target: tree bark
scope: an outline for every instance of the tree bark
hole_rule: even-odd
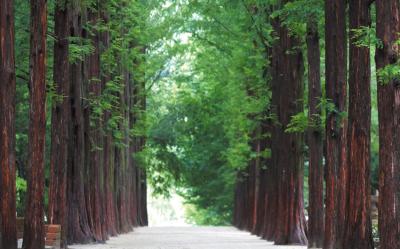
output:
[[[360,46],[356,44],[356,38],[351,30],[350,41],[349,89],[348,147],[348,162],[347,205],[345,233],[343,239],[343,248],[366,249],[373,249],[372,230],[370,212],[370,137],[371,115],[371,101],[370,84],[371,80],[370,63],[370,52],[369,47]],[[370,26],[370,19],[369,0],[351,0],[349,3],[349,20],[350,30],[358,29]]]
[[[346,111],[346,96],[347,88],[346,84],[347,78],[346,66],[347,62],[346,51],[346,18],[344,18],[346,13],[346,2],[342,0],[334,0],[330,1],[325,1],[325,24],[326,30],[325,35],[326,53],[326,97],[334,106],[334,110],[327,110],[326,133],[326,197],[324,249],[336,249],[341,248],[341,234],[343,230],[344,222],[345,198],[347,172],[346,153],[346,121],[342,114]]]
[[[103,144],[101,125],[101,114],[98,106],[98,102],[101,95],[102,90],[100,70],[100,39],[98,30],[93,30],[89,36],[89,37],[94,47],[94,51],[88,58],[88,94],[89,99],[88,116],[86,116],[88,124],[87,128],[88,136],[87,152],[88,159],[87,161],[89,185],[89,201],[86,205],[90,205],[89,220],[89,226],[90,226],[96,241],[102,242],[107,239],[103,230],[102,221],[102,181],[103,157],[102,152],[103,148]],[[95,4],[88,12],[88,21],[90,25],[96,25],[100,17],[97,9],[99,5]]]
[[[85,190],[84,178],[87,179],[86,175],[85,158],[85,134],[84,109],[84,87],[83,82],[87,79],[86,67],[84,62],[79,60],[70,65],[70,107],[71,109],[69,149],[69,156],[67,180],[68,213],[68,243],[86,243],[93,240],[93,236],[88,223],[88,215],[86,207]],[[85,37],[82,25],[85,18],[85,12],[76,7],[69,12],[71,16],[69,19],[70,23],[70,36],[77,38]]]
[[[55,13],[55,34],[56,38],[54,46],[54,64],[53,71],[55,89],[57,96],[53,99],[52,116],[51,141],[50,176],[49,199],[49,209],[48,216],[50,224],[60,224],[63,229],[61,231],[61,248],[67,248],[67,233],[68,229],[67,224],[67,175],[69,131],[70,115],[70,102],[69,93],[70,89],[69,68],[69,29],[67,24],[69,24],[68,16],[69,8],[65,1],[57,1]]]
[[[322,97],[321,88],[320,59],[320,50],[318,26],[317,21],[314,17],[309,17],[311,18],[307,24],[307,36],[306,40],[307,44],[308,72],[308,91],[309,121],[311,125],[308,131],[309,163],[309,204],[308,213],[309,217],[308,224],[308,234],[309,248],[322,248],[324,235],[324,215],[323,192],[323,179],[324,175],[323,168],[323,144],[321,128],[321,108],[319,104]]]
[[[267,198],[268,174],[269,173],[268,169],[271,165],[271,158],[267,158],[261,157],[260,160],[260,165],[259,182],[258,184],[259,188],[258,193],[257,212],[256,217],[257,217],[255,226],[254,233],[259,236],[264,236],[264,228],[266,224],[266,220],[265,218],[266,214],[269,210],[266,209],[267,202]],[[260,151],[263,152],[271,147],[270,135],[271,131],[271,125],[270,120],[263,120],[261,126]]]
[[[380,247],[382,249],[400,248],[400,191],[399,187],[400,171],[399,142],[400,136],[398,127],[399,123],[400,101],[399,78],[394,78],[387,82],[383,82],[382,79],[378,79],[378,99],[379,121],[379,141],[380,145],[379,152],[379,225]],[[396,0],[376,0],[377,23],[376,28],[378,37],[382,43],[382,47],[377,47],[376,52],[376,64],[378,70],[383,70],[386,66],[397,64],[400,52],[397,42],[399,38],[400,26],[400,3]]]
[[[44,191],[45,179],[44,168],[46,121],[46,42],[47,20],[47,0],[31,0],[31,21],[30,62],[30,79],[29,83],[30,97],[30,115],[28,157],[28,190],[26,208],[24,231],[23,249],[40,249],[44,248],[45,237],[44,224]]]
[[[16,176],[15,133],[15,105],[16,83],[15,73],[14,36],[14,27],[13,0],[1,0],[0,3],[0,91],[0,158],[0,248],[5,249],[17,249],[16,222],[16,185],[15,180]]]
[[[288,244],[307,244],[307,240],[305,232],[306,228],[306,222],[304,214],[303,189],[303,135],[299,133],[287,133],[285,130],[290,121],[292,116],[303,111],[303,104],[301,100],[303,96],[303,75],[304,69],[302,53],[299,47],[300,43],[298,39],[289,33],[288,29],[278,20],[274,20],[274,28],[278,36],[277,45],[273,52],[273,60],[272,64],[273,70],[272,78],[273,84],[280,87],[273,87],[273,103],[276,113],[277,123],[275,127],[276,136],[272,139],[279,139],[273,142],[272,154],[275,154],[275,158],[278,180],[278,190],[277,195],[278,203],[275,240],[275,243],[279,245]]]

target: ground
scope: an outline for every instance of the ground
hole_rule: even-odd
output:
[[[267,242],[246,232],[243,232],[231,227],[147,227],[143,228],[137,228],[134,232],[111,239],[105,244],[93,245],[73,245],[68,248],[72,249],[304,249],[307,247],[295,246],[274,246],[272,242]]]

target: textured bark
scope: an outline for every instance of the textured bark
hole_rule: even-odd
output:
[[[77,61],[70,65],[70,105],[71,109],[69,149],[67,181],[68,213],[68,243],[86,243],[93,240],[93,236],[89,227],[84,185],[84,177],[87,179],[85,172],[85,130],[83,106],[84,106],[84,87],[83,83],[87,76],[85,64],[81,61]],[[76,6],[70,13],[71,17],[69,18],[70,24],[70,37],[84,37],[82,26],[84,15]]]
[[[343,239],[343,248],[366,249],[373,249],[372,230],[370,212],[370,137],[371,115],[371,101],[370,84],[371,80],[370,63],[370,52],[369,47],[362,47],[355,44],[356,40],[351,31],[350,36],[350,54],[349,77],[349,101],[348,136],[348,164],[349,170],[348,174],[347,195],[347,205],[345,233]],[[370,19],[369,0],[351,0],[349,3],[349,20],[350,30],[358,29],[370,26]]]
[[[309,119],[311,126],[308,131],[309,163],[309,205],[308,212],[309,216],[308,225],[308,234],[309,248],[322,248],[324,235],[324,215],[323,192],[323,179],[324,175],[323,168],[323,144],[321,128],[321,109],[319,105],[320,98],[322,97],[321,88],[320,59],[320,51],[319,36],[317,22],[312,16],[307,25],[307,47],[308,69],[308,95]]]
[[[112,236],[117,236],[116,218],[115,214],[114,191],[114,152],[115,152],[112,140],[112,134],[108,134],[105,136],[104,147],[104,183],[105,207],[106,205],[105,213],[107,228],[107,233]],[[105,121],[106,123],[109,118],[109,114],[106,114]]]
[[[0,205],[0,248],[5,249],[17,249],[16,226],[16,192],[15,179],[16,175],[15,152],[15,94],[16,90],[15,67],[14,42],[14,28],[13,5],[13,0],[1,0],[0,3],[0,114]]]
[[[103,165],[102,144],[103,142],[102,135],[100,114],[95,112],[95,106],[102,92],[102,87],[100,77],[100,41],[99,32],[95,29],[88,38],[90,38],[94,47],[94,51],[88,58],[88,93],[90,101],[90,106],[88,107],[87,126],[88,137],[86,154],[88,157],[87,163],[89,184],[89,202],[86,204],[90,206],[88,214],[89,218],[89,225],[93,233],[95,240],[101,242],[107,240],[102,225],[103,216],[102,211],[102,173]],[[88,20],[89,24],[94,25],[98,22],[100,17],[98,11],[94,9],[88,10]]]
[[[243,230],[245,227],[245,223],[248,207],[247,209],[248,205],[246,198],[247,188],[247,179],[246,174],[242,171],[238,171],[236,179],[235,194],[235,202],[234,221],[234,225],[239,229]]]
[[[47,20],[47,0],[31,0],[31,21],[30,62],[30,79],[29,83],[30,97],[30,113],[28,159],[28,188],[26,207],[23,246],[24,249],[40,249],[44,248],[44,238],[45,234],[44,227],[44,191],[45,179],[44,168],[46,121],[46,42]]]
[[[112,236],[117,236],[116,218],[115,214],[114,191],[114,183],[115,179],[114,174],[114,152],[115,152],[112,132],[114,131],[108,129],[108,123],[111,117],[111,111],[106,110],[104,114],[104,124],[105,130],[103,154],[104,156],[104,174],[104,213],[105,221],[104,219],[105,228],[108,234]],[[103,32],[101,36],[102,44],[103,49],[107,49],[110,45],[110,36],[108,32]],[[102,83],[103,89],[106,89],[106,84],[110,79],[109,72],[102,72]],[[108,17],[106,13],[102,12],[102,17],[105,23],[109,22],[108,21]]]
[[[123,150],[124,156],[124,189],[125,187],[124,196],[124,201],[123,205],[125,210],[122,216],[125,222],[125,226],[124,230],[129,231],[132,229],[133,225],[132,213],[130,212],[131,208],[131,199],[132,201],[131,189],[133,181],[132,176],[132,168],[133,160],[131,152],[132,139],[130,133],[130,129],[134,128],[135,125],[131,119],[131,113],[133,110],[131,109],[132,103],[131,105],[132,100],[135,96],[131,96],[132,90],[132,82],[131,75],[127,69],[125,69],[124,76],[125,83],[124,96],[123,95],[125,108],[124,111],[124,117],[126,125],[123,126],[124,136],[124,142],[126,146]]]
[[[141,170],[142,179],[140,183],[141,185],[141,198],[139,201],[139,202],[141,206],[141,210],[140,215],[141,221],[140,225],[143,226],[148,226],[148,221],[147,202],[147,177],[146,172],[145,170]]]
[[[302,53],[299,47],[300,43],[298,39],[289,34],[289,31],[277,19],[274,23],[274,28],[278,36],[277,45],[273,52],[273,60],[272,65],[273,69],[272,80],[274,85],[272,94],[273,96],[273,104],[276,111],[277,125],[276,123],[274,132],[277,134],[272,139],[277,139],[274,143],[272,154],[275,154],[275,161],[277,170],[278,188],[277,194],[278,202],[275,241],[276,244],[307,244],[307,239],[305,234],[306,226],[306,222],[304,214],[303,189],[303,141],[302,134],[298,133],[287,133],[285,130],[290,121],[292,116],[303,111],[303,104],[301,100],[303,96],[303,74],[304,70]]]
[[[267,189],[268,173],[269,173],[268,169],[271,164],[271,158],[260,158],[260,167],[258,189],[258,193],[257,212],[256,217],[257,217],[255,226],[254,233],[259,236],[264,236],[264,230],[266,223],[265,215],[270,211],[266,209],[267,203],[267,197],[268,193]],[[271,141],[270,137],[271,129],[271,125],[270,120],[266,120],[262,122],[261,128],[261,132],[260,151],[262,152],[271,147]]]
[[[253,159],[249,162],[248,171],[248,182],[249,180],[248,189],[248,198],[247,202],[249,203],[249,209],[246,211],[248,212],[246,226],[246,230],[253,232],[256,221],[257,207],[258,195],[257,176],[259,168],[259,157]],[[250,146],[254,153],[259,153],[259,141],[258,137],[259,130],[257,129],[253,131],[252,140]]]
[[[67,248],[67,195],[67,175],[68,153],[69,124],[70,120],[70,104],[69,93],[70,89],[69,70],[69,43],[68,39],[69,35],[69,29],[67,24],[69,24],[68,15],[68,8],[65,1],[59,1],[56,3],[55,16],[55,34],[56,38],[54,46],[54,64],[53,71],[55,89],[57,96],[53,101],[52,114],[51,143],[49,202],[49,209],[48,216],[50,224],[60,224],[63,229],[61,231],[61,248]]]
[[[272,154],[271,158],[270,163],[267,167],[266,188],[266,192],[265,203],[266,201],[265,210],[264,222],[265,224],[264,229],[262,237],[269,241],[274,241],[276,234],[276,225],[278,221],[277,219],[278,209],[278,186],[277,171],[277,167],[275,163],[277,158],[273,153],[273,151],[276,151],[275,143],[277,142],[276,138],[277,134],[275,134],[275,126],[272,129],[273,132],[271,138],[271,150]]]
[[[379,141],[380,145],[379,156],[379,224],[380,248],[385,249],[400,248],[400,191],[399,187],[400,171],[399,142],[400,136],[398,126],[399,126],[400,100],[399,79],[397,78],[387,82],[378,81],[378,99],[379,121]],[[400,5],[398,0],[376,0],[377,20],[377,37],[382,41],[382,47],[376,48],[376,61],[377,69],[380,70],[389,65],[395,65],[398,61],[400,51],[397,42],[399,38],[400,26]]]
[[[342,113],[346,111],[346,81],[347,77],[346,66],[346,18],[344,18],[346,13],[346,2],[342,0],[334,0],[330,1],[325,1],[325,24],[326,30],[325,35],[326,53],[326,98],[330,100],[334,106],[335,110],[331,111],[327,114],[326,129],[326,197],[324,249],[336,249],[340,248],[345,215],[344,212],[347,171],[346,160],[346,123]]]

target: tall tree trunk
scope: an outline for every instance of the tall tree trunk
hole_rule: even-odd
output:
[[[306,222],[304,214],[303,189],[303,135],[299,133],[287,133],[285,130],[290,121],[292,116],[303,111],[303,104],[301,100],[304,92],[303,83],[303,74],[304,70],[303,59],[301,51],[298,47],[300,43],[298,39],[291,35],[288,30],[279,20],[274,20],[274,28],[278,35],[277,45],[273,52],[273,84],[279,84],[279,90],[271,93],[276,96],[273,104],[277,111],[276,112],[277,123],[275,129],[277,134],[274,138],[280,138],[274,143],[275,147],[272,152],[276,157],[276,164],[279,182],[278,187],[278,206],[275,242],[277,244],[307,244],[307,240],[305,232],[306,228]]]
[[[45,235],[44,226],[44,191],[45,179],[44,168],[46,121],[46,42],[47,20],[47,0],[31,0],[31,25],[30,64],[30,79],[29,83],[30,97],[30,115],[28,157],[28,191],[27,198],[24,230],[23,249],[40,249],[44,248]]]
[[[109,129],[108,125],[113,111],[107,110],[104,113],[104,120],[103,124],[105,132],[103,153],[104,157],[104,169],[104,203],[105,205],[104,210],[104,214],[105,220],[104,222],[107,233],[112,236],[117,236],[117,230],[115,218],[114,187],[114,179],[115,181],[114,172],[114,152],[115,152],[113,140],[112,130]],[[103,49],[108,49],[110,46],[110,35],[108,31],[106,31],[101,34],[101,38],[102,44]],[[107,92],[107,84],[110,80],[109,72],[105,69],[102,73],[102,86]],[[103,10],[102,17],[105,23],[109,23],[109,18]]]
[[[57,1],[55,12],[55,34],[56,38],[54,46],[54,64],[53,71],[55,88],[57,96],[53,99],[52,116],[51,147],[50,170],[49,205],[49,211],[48,216],[50,224],[60,224],[63,229],[61,231],[61,248],[67,248],[67,233],[68,229],[67,224],[67,177],[68,149],[70,114],[70,102],[69,93],[70,89],[69,68],[69,29],[67,24],[69,24],[68,15],[69,7],[65,1]]]
[[[264,236],[264,228],[266,224],[266,220],[265,217],[268,210],[266,209],[267,199],[268,173],[269,173],[268,169],[271,165],[271,159],[262,157],[260,159],[260,166],[259,181],[258,185],[259,187],[258,193],[257,212],[257,216],[256,214],[257,219],[256,224],[254,229],[254,233],[259,236]],[[260,151],[261,153],[270,148],[271,144],[270,137],[271,129],[271,125],[270,120],[263,120],[261,125],[260,146]]]
[[[349,0],[349,21],[351,33],[350,38],[349,92],[348,145],[348,166],[349,170],[347,188],[347,204],[345,233],[343,239],[343,248],[366,249],[373,249],[372,230],[370,212],[370,137],[371,115],[371,101],[370,84],[371,80],[370,63],[370,52],[369,47],[356,45],[357,41],[353,30],[370,26],[370,19],[369,0]]]
[[[347,171],[346,166],[346,122],[342,115],[346,110],[346,93],[347,89],[346,85],[347,77],[346,66],[347,62],[346,51],[346,18],[344,18],[346,13],[346,1],[340,0],[327,0],[325,3],[325,24],[326,30],[325,35],[326,53],[326,97],[334,106],[334,110],[328,110],[326,125],[326,201],[324,249],[336,249],[340,248],[345,215],[344,212]]]
[[[5,249],[17,249],[16,222],[16,187],[15,179],[16,175],[15,154],[15,98],[16,90],[15,67],[14,42],[14,25],[13,0],[1,0],[0,3],[0,114],[0,182],[0,248]]]
[[[246,200],[249,204],[249,209],[246,211],[248,212],[246,226],[246,230],[253,232],[253,229],[256,222],[257,207],[258,191],[257,180],[258,162],[259,158],[257,157],[249,161],[248,169],[248,180],[249,182],[247,191],[248,193],[248,199]],[[250,142],[250,146],[253,153],[259,153],[259,140],[258,138],[259,134],[259,130],[257,126],[252,133],[252,139]]]
[[[320,49],[318,27],[317,20],[312,16],[307,25],[307,40],[308,76],[308,93],[309,119],[311,126],[308,131],[309,163],[309,205],[308,236],[309,244],[307,245],[311,248],[322,248],[323,244],[324,230],[324,216],[323,193],[323,179],[324,175],[323,168],[323,144],[321,128],[321,109],[319,105],[320,98],[322,97],[321,88],[320,61]]]
[[[387,82],[383,82],[381,78],[378,81],[378,99],[379,121],[379,141],[380,145],[379,152],[379,224],[380,248],[385,249],[400,248],[400,191],[399,187],[400,171],[399,141],[400,137],[398,126],[399,126],[400,100],[399,80],[397,77]],[[376,52],[376,59],[377,69],[381,70],[388,66],[397,64],[399,59],[399,47],[397,43],[400,31],[400,5],[398,0],[376,0],[377,18],[377,37],[382,41],[382,47],[377,47]]]
[[[90,205],[89,220],[89,224],[96,240],[99,241],[104,241],[106,240],[102,224],[102,177],[103,157],[102,152],[103,148],[102,143],[103,143],[101,125],[101,111],[98,110],[99,99],[101,95],[102,90],[100,70],[100,39],[98,30],[92,30],[90,38],[94,47],[94,51],[88,58],[88,92],[90,101],[90,105],[88,111],[89,113],[87,117],[88,127],[88,141],[87,154],[88,158],[87,162],[89,182],[89,201],[88,205]],[[99,20],[99,15],[98,4],[95,4],[88,12],[88,19],[89,25],[95,26]]]
[[[86,205],[84,183],[87,178],[85,172],[85,143],[84,105],[84,87],[83,83],[87,76],[85,63],[79,60],[70,65],[70,97],[71,117],[69,145],[69,157],[67,182],[68,212],[68,243],[86,243],[93,240],[93,236],[90,230]],[[70,13],[71,17],[69,19],[70,23],[71,37],[79,38],[84,37],[84,31],[82,27],[82,23],[85,16],[82,10],[75,6]]]

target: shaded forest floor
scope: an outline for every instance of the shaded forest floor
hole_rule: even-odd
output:
[[[274,246],[272,242],[267,242],[257,237],[230,227],[146,227],[142,228],[137,228],[134,232],[111,239],[105,244],[93,245],[72,245],[69,249],[156,249],[250,249],[304,249],[307,247],[297,246]]]

